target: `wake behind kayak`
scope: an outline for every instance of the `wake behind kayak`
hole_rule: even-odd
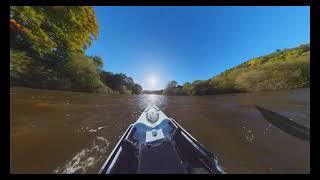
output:
[[[211,153],[185,130],[173,119],[168,117],[159,109],[153,105],[149,105],[143,112],[135,123],[130,125],[121,138],[103,165],[99,173],[104,174],[187,174],[220,174],[225,172],[219,167],[217,157]]]

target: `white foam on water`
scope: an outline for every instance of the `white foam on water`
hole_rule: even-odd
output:
[[[246,130],[245,137],[245,141],[249,143],[253,142],[255,138],[254,133],[253,131],[249,130],[247,132]]]
[[[108,140],[101,136],[98,136],[97,139],[104,142],[108,147],[110,143]]]
[[[98,130],[102,129],[106,127],[107,127],[109,126],[104,126],[102,127],[98,127]]]
[[[91,147],[87,148],[84,149],[77,153],[72,159],[67,161],[63,167],[59,167],[53,171],[54,173],[71,174],[79,174],[86,173],[89,168],[93,168],[96,164],[97,162],[103,158],[110,143],[107,139],[101,136],[98,136],[93,142]]]

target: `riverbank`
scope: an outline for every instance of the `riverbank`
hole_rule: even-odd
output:
[[[285,90],[310,87],[310,44],[304,44],[297,47],[289,49],[277,50],[276,52],[249,60],[235,67],[226,70],[220,74],[207,80],[197,80],[191,83],[187,82],[181,86],[175,81],[170,81],[163,91],[164,94],[173,95],[187,95],[191,96],[196,95],[208,95],[229,93],[248,92],[270,91]]]
[[[134,82],[132,78],[123,73],[114,73],[107,71],[103,68],[105,60],[101,56],[95,55],[87,55],[86,51],[98,37],[99,31],[99,25],[93,7],[85,6],[38,7],[34,6],[10,6],[10,84],[14,86],[21,86],[33,88],[76,91],[109,94],[139,94],[142,89],[140,85]],[[37,26],[29,25],[32,24]]]

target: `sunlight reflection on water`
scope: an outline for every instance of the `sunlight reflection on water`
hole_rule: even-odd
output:
[[[166,107],[167,103],[167,96],[151,94],[143,94],[145,95],[140,95],[138,99],[139,109],[142,110],[143,110],[148,106],[152,104],[156,105],[157,106],[161,109]]]

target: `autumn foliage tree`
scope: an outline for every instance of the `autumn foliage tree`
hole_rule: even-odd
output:
[[[102,68],[102,60],[97,57],[90,58],[85,56],[85,51],[92,43],[94,39],[97,39],[99,30],[98,25],[93,7],[83,6],[49,6],[10,6],[10,70],[11,84],[40,88],[53,89],[61,89],[94,92],[110,92],[109,88],[100,81],[99,68]]]
[[[10,6],[10,34],[12,35],[13,41],[12,47],[22,46],[25,47],[30,47],[29,50],[36,55],[40,56],[44,56],[49,54],[54,55],[59,58],[63,58],[75,52],[78,53],[83,53],[92,43],[92,41],[98,37],[98,25],[93,7],[82,6],[72,7],[74,6],[56,7],[39,6],[35,7],[27,6]]]

